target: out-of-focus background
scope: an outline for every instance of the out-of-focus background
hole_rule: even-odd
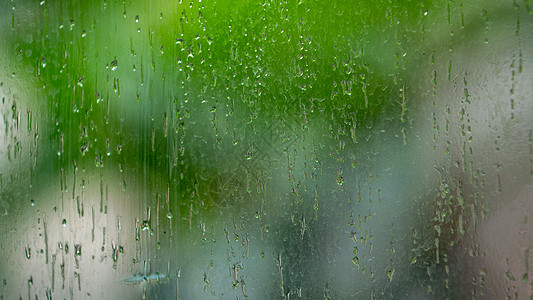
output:
[[[11,1],[0,2],[0,299],[467,299],[528,299],[533,297],[533,222],[533,14],[529,1],[268,1]]]

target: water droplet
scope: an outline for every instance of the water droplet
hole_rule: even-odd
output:
[[[387,276],[388,276],[390,281],[392,281],[395,271],[395,269],[392,269],[387,271]]]
[[[111,66],[111,70],[114,71],[118,68],[118,63],[116,59],[112,61],[110,65]]]
[[[354,256],[352,260],[353,264],[357,266],[359,269],[359,260],[357,256]]]
[[[144,231],[146,231],[150,229],[150,226],[149,221],[145,220],[144,220],[142,224],[141,230],[142,229]]]
[[[25,255],[27,259],[30,259],[31,257],[31,248],[28,246],[26,246],[25,249]]]

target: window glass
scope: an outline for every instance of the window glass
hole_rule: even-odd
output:
[[[529,0],[415,1],[132,1],[118,0],[78,1],[10,1],[0,3],[0,299],[429,299],[502,298],[527,299],[533,297],[531,266],[533,247],[533,15]]]

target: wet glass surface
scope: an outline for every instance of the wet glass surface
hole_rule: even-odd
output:
[[[0,1],[0,299],[499,299],[530,299],[533,295],[531,268],[533,233],[533,15],[529,1],[292,1],[40,1]]]

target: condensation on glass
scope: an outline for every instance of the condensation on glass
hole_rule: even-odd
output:
[[[26,1],[10,0],[0,2],[0,299],[480,299],[528,299],[533,297],[533,94],[533,15],[529,1],[480,1],[284,1]]]

